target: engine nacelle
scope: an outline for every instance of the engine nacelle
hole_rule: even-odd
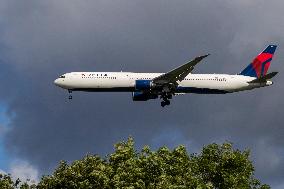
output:
[[[152,81],[150,80],[136,80],[135,83],[135,89],[140,91],[141,90],[150,90],[152,86]]]
[[[153,94],[149,93],[141,92],[132,92],[132,97],[133,101],[146,101],[150,99],[154,99],[158,98],[158,95]]]

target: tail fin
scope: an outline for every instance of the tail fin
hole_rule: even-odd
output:
[[[241,75],[249,76],[259,78],[265,76],[269,68],[273,56],[277,46],[275,45],[269,45],[266,49],[255,58],[252,63],[247,66],[240,74]]]

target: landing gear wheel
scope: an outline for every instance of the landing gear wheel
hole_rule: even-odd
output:
[[[165,99],[161,102],[161,106],[164,107],[171,104],[170,103],[170,102],[167,98],[165,101]]]
[[[173,95],[170,93],[165,92],[161,94],[160,98],[162,99],[161,104],[162,107],[164,107],[168,105],[170,105],[170,100],[168,99],[172,99]]]
[[[170,101],[168,100],[166,100],[165,103],[165,105],[170,105]]]
[[[72,94],[71,96],[72,90],[68,90],[68,92],[70,95],[69,96],[69,100],[73,99],[72,98]]]

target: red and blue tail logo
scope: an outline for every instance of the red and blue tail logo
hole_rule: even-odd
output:
[[[247,66],[240,74],[241,75],[249,76],[258,78],[262,77],[266,75],[268,70],[270,66],[271,61],[277,46],[275,45],[269,45],[266,49],[255,58],[252,63]]]

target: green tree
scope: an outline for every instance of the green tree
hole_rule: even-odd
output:
[[[0,188],[3,189],[13,189],[15,185],[10,176],[11,175],[1,174],[0,172]]]
[[[11,175],[7,174],[0,174],[0,189],[12,189],[16,188],[23,189],[35,189],[36,187],[36,185],[35,184],[29,185],[27,182],[21,183],[20,179],[18,179],[14,181],[12,180]]]
[[[175,149],[171,150],[166,147],[162,147],[155,151],[151,150],[147,145],[140,151],[135,150],[133,138],[129,138],[127,142],[121,142],[115,145],[115,152],[104,158],[94,155],[88,155],[81,160],[75,161],[69,165],[66,161],[62,161],[52,175],[44,176],[36,188],[42,189],[49,188],[90,188],[111,189],[115,188],[134,189],[185,189],[189,188],[210,189],[236,188],[241,189],[264,189],[271,188],[267,185],[261,185],[259,181],[254,177],[254,168],[249,158],[249,150],[242,151],[233,149],[232,143],[225,143],[221,145],[215,144],[211,144],[203,148],[200,154],[189,154],[184,146],[179,146]]]
[[[254,188],[270,188],[266,185],[261,186],[259,181],[253,177],[254,169],[252,163],[249,159],[250,150],[246,150],[242,152],[238,150],[234,150],[231,143],[224,143],[223,145],[213,144],[204,147],[200,155],[196,155],[192,157],[193,163],[195,167],[193,170],[196,175],[200,175],[204,183],[211,183],[214,188],[237,188],[241,189]]]

